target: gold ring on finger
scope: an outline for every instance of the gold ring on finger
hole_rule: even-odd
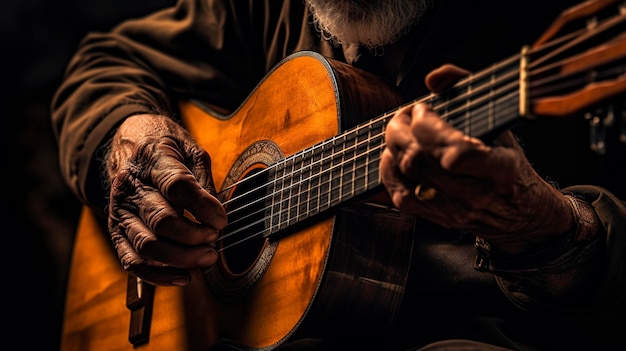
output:
[[[418,184],[420,185],[417,185],[414,191],[415,196],[418,200],[423,201],[430,201],[435,198],[437,192],[435,188],[431,187],[422,184]]]

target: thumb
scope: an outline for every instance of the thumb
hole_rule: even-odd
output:
[[[429,73],[425,78],[425,83],[428,89],[435,93],[438,93],[451,86],[462,77],[467,76],[470,72],[457,66],[450,64],[445,64],[434,70]]]

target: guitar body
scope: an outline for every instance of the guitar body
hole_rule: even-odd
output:
[[[218,264],[207,272],[197,272],[188,287],[155,287],[149,339],[135,349],[128,340],[130,312],[126,305],[128,276],[120,267],[103,227],[88,209],[84,210],[78,230],[70,273],[62,343],[62,350],[206,350],[223,344],[249,349],[273,349],[293,337],[326,337],[334,334],[350,337],[347,333],[352,330],[360,332],[351,336],[363,338],[385,332],[391,325],[402,298],[410,262],[415,218],[401,214],[387,206],[379,189],[337,209],[313,218],[292,228],[288,226],[279,236],[256,236],[247,243],[222,250]],[[334,136],[344,129],[399,105],[401,101],[394,91],[376,77],[312,53],[299,53],[289,57],[268,74],[243,104],[233,114],[223,115],[198,102],[187,102],[180,104],[184,125],[203,148],[211,155],[214,180],[228,213],[230,200],[249,189],[238,189],[236,183],[288,156]]]

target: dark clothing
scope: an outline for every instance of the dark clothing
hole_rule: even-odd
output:
[[[99,151],[118,124],[126,117],[141,113],[161,113],[177,118],[177,100],[193,98],[217,105],[232,111],[246,98],[272,67],[289,54],[302,50],[310,50],[376,73],[395,83],[407,101],[427,94],[423,79],[426,73],[444,63],[451,63],[475,71],[517,53],[523,44],[532,43],[561,11],[576,1],[440,1],[410,34],[381,55],[365,50],[332,46],[317,35],[303,1],[240,1],[180,0],[177,5],[141,19],[126,21],[109,33],[92,33],[85,38],[68,68],[67,78],[58,91],[52,106],[54,128],[60,144],[61,171],[72,190],[84,203],[101,210],[105,204],[105,195],[101,184]],[[612,349],[619,342],[625,345],[623,332],[626,291],[626,206],[603,188],[587,186],[569,189],[592,203],[607,230],[605,267],[598,277],[598,288],[590,300],[563,313],[558,302],[540,303],[502,288],[491,274],[473,270],[473,238],[468,234],[426,230],[417,238],[411,275],[399,321],[390,336],[391,344],[401,350],[447,339],[470,339],[514,349],[530,350],[575,349],[579,348]],[[586,149],[577,153],[586,142],[575,141],[575,156],[557,154],[549,142],[556,134],[548,134],[566,127],[565,137],[579,136],[584,124],[551,122],[546,133],[523,126],[517,130],[540,174],[567,186],[579,183],[604,185],[620,196],[625,195],[622,179],[625,165],[623,144],[601,161]],[[391,70],[394,49],[405,52],[397,70]]]

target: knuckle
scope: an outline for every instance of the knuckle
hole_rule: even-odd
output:
[[[172,223],[179,215],[172,207],[166,206],[155,206],[146,212],[144,216],[144,220],[147,227],[151,230],[156,233],[164,233],[168,232],[172,230]]]
[[[137,256],[129,252],[125,252],[124,254],[120,255],[120,261],[123,269],[128,272],[133,273],[137,273],[135,272],[141,271],[141,267],[145,265],[145,261]]]

